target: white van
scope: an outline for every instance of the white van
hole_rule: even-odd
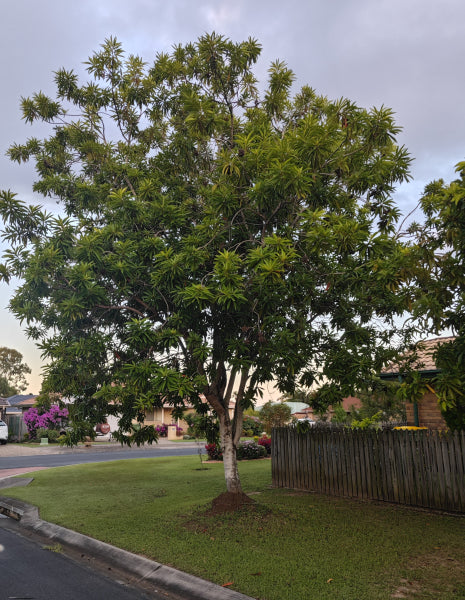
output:
[[[7,424],[3,421],[0,420],[0,443],[2,444],[6,444],[8,439],[8,428]]]

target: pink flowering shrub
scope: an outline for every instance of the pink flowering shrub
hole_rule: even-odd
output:
[[[163,424],[161,425],[157,425],[155,429],[160,437],[166,437],[167,435],[167,425]]]
[[[38,428],[47,429],[58,429],[62,424],[62,420],[68,418],[69,412],[67,408],[61,408],[57,405],[52,405],[49,410],[41,413],[39,413],[39,409],[33,407],[26,411],[23,416],[24,421],[28,430],[29,435],[32,439],[36,437],[36,433]]]
[[[158,425],[154,428],[160,437],[167,437],[168,431],[168,425],[164,424],[160,424],[162,425]],[[176,425],[176,433],[178,437],[182,434],[183,430],[180,426]],[[170,425],[174,425],[173,423]]]

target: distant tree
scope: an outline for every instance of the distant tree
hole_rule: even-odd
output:
[[[244,411],[244,415],[247,416],[255,417],[259,417],[260,412],[257,408],[251,407],[249,407]]]
[[[348,415],[344,408],[341,404],[336,404],[332,407],[333,409],[333,414],[331,417],[331,423],[344,424],[349,423],[352,419],[352,415]]]
[[[204,414],[185,414],[184,419],[189,426],[189,430],[195,438],[205,438],[208,444],[219,444],[219,427],[218,420],[210,415]]]
[[[277,403],[268,402],[261,407],[260,414],[260,418],[264,426],[267,433],[270,434],[273,427],[281,427],[287,424],[291,418],[291,408],[285,402]]]
[[[455,168],[460,177],[448,185],[441,179],[426,186],[421,205],[426,218],[423,224],[412,224],[410,230],[416,237],[419,255],[420,268],[417,275],[419,293],[414,308],[414,313],[421,323],[424,330],[437,334],[447,330],[451,331],[455,339],[439,345],[434,354],[435,364],[441,373],[430,382],[436,394],[445,419],[451,429],[465,429],[465,217],[465,162],[460,162]]]
[[[11,243],[0,272],[4,279],[16,276],[23,280],[10,305],[48,361],[44,391],[56,391],[75,397],[73,424],[86,419],[98,422],[108,413],[120,414],[119,440],[126,443],[152,441],[156,436],[152,427],[131,428],[133,420],[143,421],[145,411],[168,401],[180,414],[186,399],[202,411],[201,393],[218,418],[228,492],[242,494],[236,458],[244,410],[252,406],[264,383],[275,380],[282,394],[323,379],[331,383],[328,404],[347,393],[395,351],[399,330],[395,316],[404,314],[410,295],[407,283],[411,267],[409,250],[394,234],[399,213],[391,197],[397,183],[407,180],[410,159],[405,149],[396,145],[397,128],[391,110],[384,107],[365,110],[345,99],[332,102],[306,86],[292,96],[293,72],[282,62],[272,63],[262,97],[252,69],[260,54],[260,45],[253,39],[237,44],[213,33],[158,57],[150,67],[138,56],[125,57],[121,45],[111,37],[87,62],[91,81],[80,86],[76,73],[62,69],[56,73],[57,98],[38,93],[21,101],[26,123],[45,122],[54,128],[49,138],[12,146],[8,155],[17,162],[35,161],[38,178],[33,190],[58,201],[63,214],[59,218],[20,201],[9,191],[0,195],[0,213],[5,221],[5,238]],[[234,414],[228,413],[233,390],[237,390]]]
[[[369,386],[360,388],[355,395],[361,400],[361,404],[360,408],[353,410],[351,415],[355,418],[360,419],[370,418],[377,413],[381,413],[381,419],[384,421],[394,420],[395,421],[405,421],[406,417],[406,413],[405,404],[406,398],[399,394],[400,383],[396,382],[386,381],[374,379]]]
[[[27,381],[24,375],[31,373],[31,370],[27,364],[23,362],[23,357],[21,353],[14,349],[4,347],[0,347],[0,396],[7,397],[17,394],[24,390],[27,386]]]
[[[6,398],[14,395],[17,394],[17,389],[10,385],[9,386],[8,380],[4,377],[0,377],[0,397],[2,397]]]

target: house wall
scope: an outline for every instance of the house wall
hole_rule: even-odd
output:
[[[173,409],[170,407],[165,407],[161,408],[155,408],[152,410],[146,410],[145,416],[144,425],[153,425],[155,426],[164,424],[168,425],[174,422],[180,427],[183,428],[183,433],[187,432],[188,425],[183,419],[179,419],[175,421],[172,417],[172,413]],[[184,412],[189,413],[193,413],[196,412],[192,409],[189,409]]]
[[[447,426],[443,418],[438,405],[438,401],[436,395],[429,391],[418,403],[419,426],[426,427],[433,429],[446,429]],[[409,425],[415,425],[414,412],[414,407],[413,403],[406,403],[407,423]]]

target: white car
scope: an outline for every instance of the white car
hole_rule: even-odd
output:
[[[310,426],[312,427],[316,425],[316,421],[310,418],[301,418],[297,419],[297,422],[302,423],[306,423]]]
[[[3,421],[0,420],[0,443],[2,444],[6,444],[8,439],[8,428],[7,424]]]

